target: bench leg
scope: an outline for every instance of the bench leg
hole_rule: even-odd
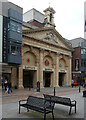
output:
[[[72,107],[70,106],[69,116],[71,113],[71,111]]]
[[[54,120],[54,114],[52,109],[52,114],[53,120]]]
[[[29,112],[29,109],[27,107],[27,112]]]
[[[76,104],[75,106],[75,114],[76,112]]]
[[[44,120],[46,120],[46,113],[44,111]]]
[[[20,113],[20,104],[19,106],[19,115]]]

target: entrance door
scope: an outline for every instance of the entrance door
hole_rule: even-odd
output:
[[[64,78],[65,73],[59,73],[59,86],[63,86]]]
[[[44,87],[50,87],[51,81],[51,73],[49,72],[44,72]]]
[[[30,70],[26,71],[28,70],[24,70],[23,73],[23,84],[24,88],[33,88],[33,81],[34,75],[34,71]]]

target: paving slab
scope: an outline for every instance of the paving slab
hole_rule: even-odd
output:
[[[29,112],[24,108],[21,109],[21,114],[18,114],[18,101],[21,99],[26,98],[30,95],[38,96],[43,97],[43,93],[46,93],[53,94],[53,88],[48,88],[44,89],[40,89],[42,90],[40,92],[36,92],[35,90],[28,91],[28,89],[24,90],[17,90],[13,92],[15,93],[11,94],[8,95],[4,94],[3,93],[2,100],[2,118],[26,118],[30,119],[35,118],[33,119],[37,118],[38,119],[43,118],[43,114],[41,114],[41,113],[30,110]],[[76,100],[77,102],[77,112],[75,115],[74,111],[74,107],[72,110],[72,114],[70,115],[68,114],[69,110],[69,107],[67,106],[62,105],[58,104],[55,104],[54,115],[56,119],[65,118],[70,119],[70,118],[74,120],[75,118],[80,119],[80,118],[83,119],[85,118],[85,114],[84,114],[85,112],[86,98],[83,97],[83,95],[82,90],[79,94],[78,89],[79,88],[61,88],[63,89],[59,88],[56,88],[56,95],[61,96],[69,97],[73,100]],[[48,113],[47,118],[51,119],[53,115],[49,114]]]

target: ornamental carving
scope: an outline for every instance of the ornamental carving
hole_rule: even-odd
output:
[[[49,61],[46,59],[44,63],[45,63],[45,66],[48,66],[49,65]]]
[[[29,57],[27,60],[28,64],[30,61]]]
[[[47,41],[48,41],[54,44],[57,44],[55,43],[59,44],[58,43],[56,39],[56,37],[53,32],[48,32],[50,33],[46,33],[46,35],[44,39],[42,40]]]

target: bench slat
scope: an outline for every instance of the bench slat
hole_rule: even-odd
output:
[[[75,114],[76,112],[76,101],[75,100],[73,101],[72,102],[70,98],[63,97],[55,96],[44,94],[43,94],[45,99],[52,102],[59,104],[66,105],[66,106],[70,106],[70,108],[69,115],[71,112],[71,108],[74,107],[75,107]]]
[[[46,114],[51,113],[52,113],[53,120],[54,120],[53,110],[54,108],[53,104],[51,104],[51,102],[46,100],[43,98],[41,98],[33,96],[29,96],[26,102],[27,103],[22,103],[21,105],[21,102],[22,100],[19,101],[19,114],[20,112],[20,107],[24,107],[28,109],[27,110],[29,109],[34,110],[39,112],[44,113],[44,120],[46,119]]]

